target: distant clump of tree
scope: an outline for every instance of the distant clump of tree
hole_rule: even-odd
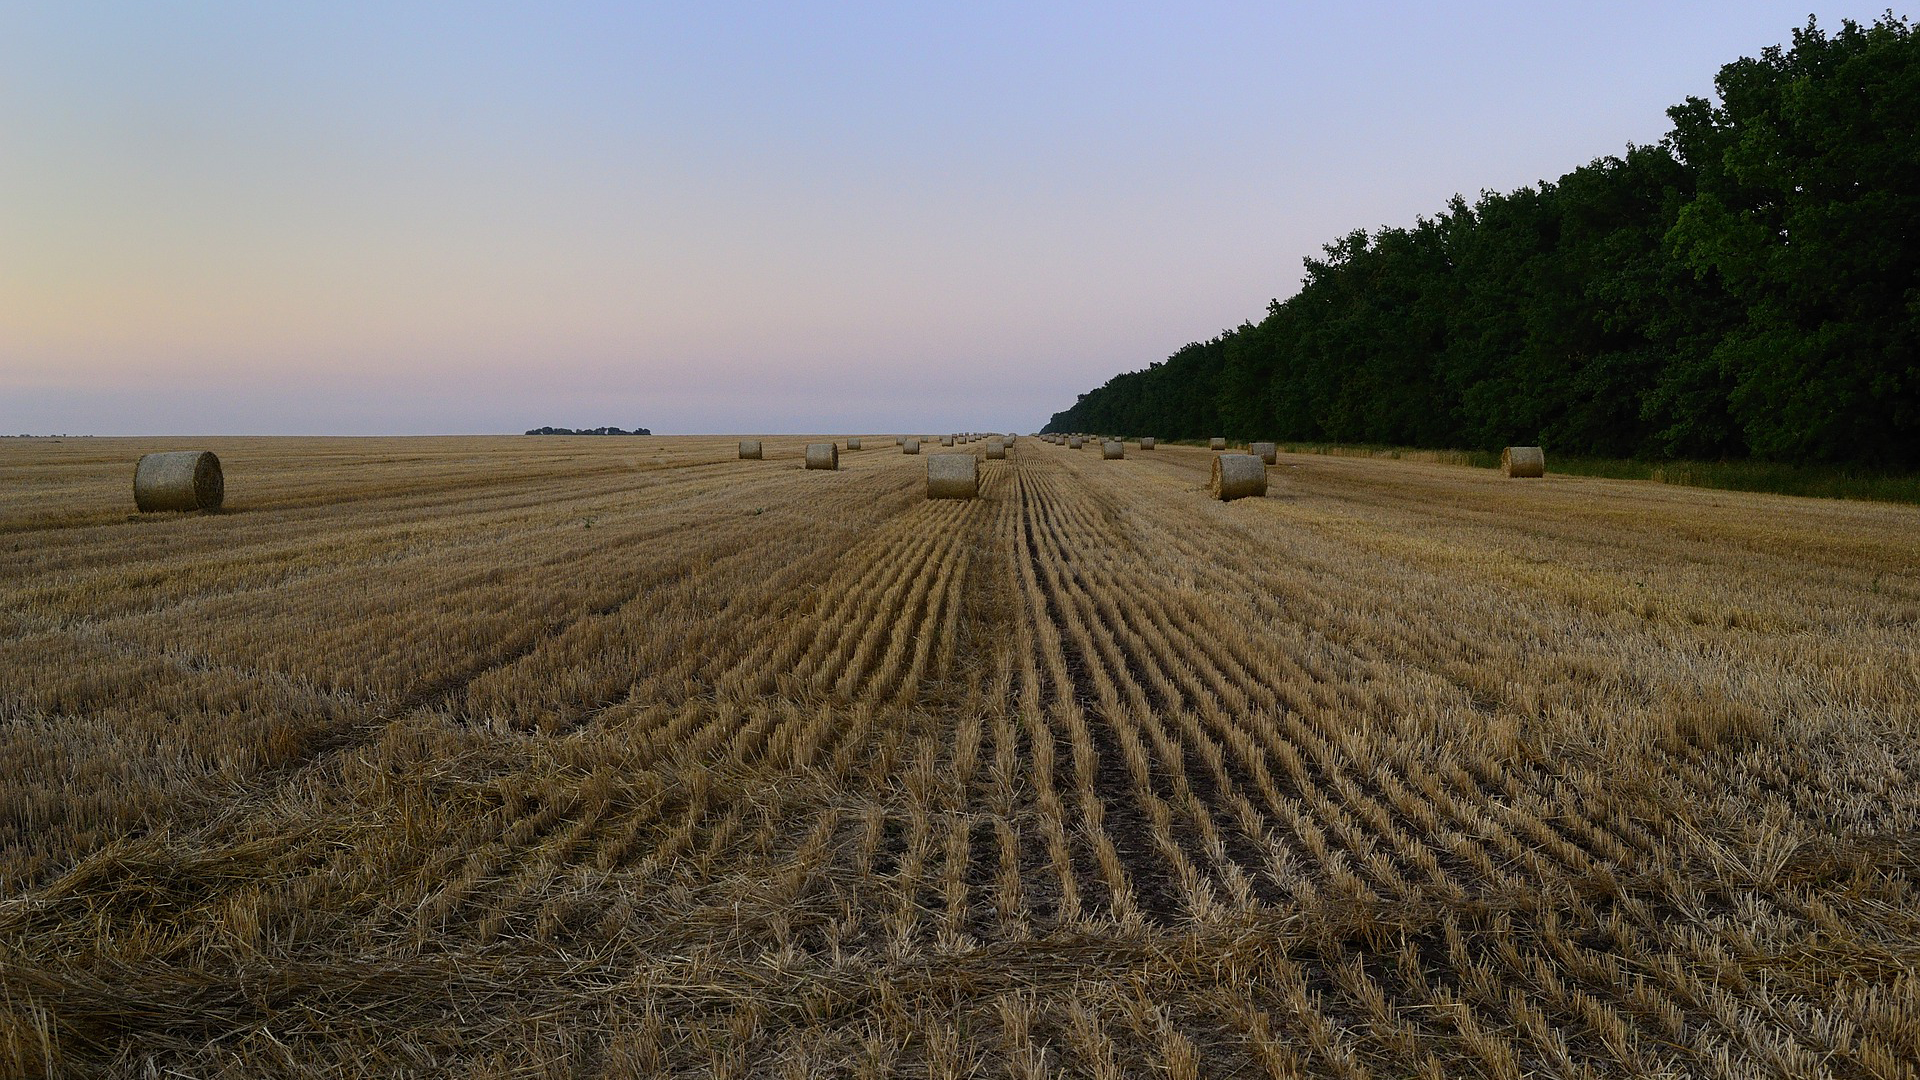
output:
[[[1657,146],[1634,146],[1540,185],[1453,202],[1410,227],[1351,232],[1308,261],[1301,290],[1265,315],[1090,391],[1045,429],[1485,448],[1536,443],[1564,453],[1625,457],[1744,457],[1904,468],[1920,466],[1920,36],[1891,12],[1867,27],[1848,20],[1831,35],[1810,19],[1791,44],[1723,66],[1715,81],[1719,104],[1693,97],[1667,111],[1674,127]]]
[[[650,428],[638,427],[630,431],[617,427],[610,426],[584,429],[576,429],[546,426],[527,430],[525,435],[652,435]]]

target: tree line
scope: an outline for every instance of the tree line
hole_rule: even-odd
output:
[[[1451,203],[1411,226],[1349,233],[1306,261],[1302,288],[1262,317],[1107,382],[1053,417],[1046,430],[1485,448],[1534,443],[1562,453],[1620,457],[1757,458],[1899,468],[1920,467],[1920,36],[1891,11],[1868,26],[1849,21],[1830,34],[1811,20],[1783,47],[1724,65],[1715,80],[1718,103],[1694,97],[1667,110],[1673,127],[1660,143],[1597,160],[1548,183]]]

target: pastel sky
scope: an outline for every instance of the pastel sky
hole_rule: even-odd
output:
[[[155,3],[0,2],[0,433],[321,434],[512,432],[540,424],[648,426],[661,433],[1035,430],[1078,393],[1249,318],[1298,289],[1302,260],[1345,231],[1411,222],[1457,193],[1512,189],[1665,134],[1665,106],[1710,91],[1719,65],[1786,40],[1813,10],[1825,26],[1875,17],[1886,0],[1847,6],[1764,0],[1651,3],[730,4],[402,2]]]

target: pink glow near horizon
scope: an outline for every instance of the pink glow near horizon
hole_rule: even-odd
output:
[[[1085,389],[1249,318],[1297,287],[1301,259],[1341,234],[1437,211],[1451,194],[1528,184],[1665,133],[1664,106],[1710,90],[1718,65],[1786,39],[1806,5],[1714,2],[1678,12],[1648,3],[1569,13],[1527,5],[1351,5],[1339,12],[1226,4],[1153,8],[978,6],[943,14],[874,8],[702,6],[671,15],[584,4],[559,15],[524,9],[330,5],[297,13],[218,4],[189,15],[53,4],[8,8],[0,21],[0,433],[404,433],[514,431],[530,426],[647,425],[659,432],[1034,429]],[[1824,23],[1874,16],[1879,6],[1819,12]]]

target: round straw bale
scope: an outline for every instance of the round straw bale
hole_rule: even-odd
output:
[[[978,461],[972,453],[934,454],[928,456],[928,499],[950,498],[963,499],[975,498],[978,493]]]
[[[916,455],[920,453],[920,439],[912,437],[908,437],[901,440],[903,454]]]
[[[1267,477],[1266,468],[1259,458],[1249,454],[1220,454],[1213,459],[1210,487],[1212,494],[1223,502],[1239,498],[1264,496],[1267,489]]]
[[[1155,447],[1155,437],[1143,437],[1139,439],[1139,448],[1142,450],[1153,450]]]
[[[1102,443],[1102,456],[1104,460],[1113,460],[1124,459],[1125,451],[1124,443],[1118,441],[1108,440]]]
[[[140,512],[206,510],[219,509],[224,499],[224,481],[220,461],[214,453],[206,451],[179,451],[145,454],[137,461],[134,485],[136,506]]]
[[[1250,447],[1250,453],[1254,456],[1259,457],[1264,465],[1275,465],[1277,460],[1277,451],[1276,444],[1272,442],[1253,442]]]
[[[829,442],[807,444],[805,456],[805,469],[838,470],[838,448],[836,443]]]
[[[1209,449],[1215,451],[1223,451],[1226,447],[1226,440],[1222,437],[1214,437],[1209,439]]]
[[[1083,445],[1083,441],[1081,437],[1077,436],[1070,436],[1067,440],[1067,447],[1070,449],[1081,449]]]
[[[1536,478],[1544,476],[1544,457],[1543,448],[1536,446],[1511,446],[1504,449],[1502,456],[1502,469],[1506,476],[1514,478]]]
[[[847,440],[847,448],[849,451],[862,449],[862,439],[858,437],[852,437]]]
[[[987,439],[985,455],[988,459],[1006,459],[1006,444],[999,438],[991,437]]]
[[[955,437],[950,435],[942,437],[940,441],[942,446],[949,447],[953,446],[955,443]]]
[[[760,440],[740,440],[739,445],[739,458],[743,460],[759,460],[763,458],[762,444]]]

